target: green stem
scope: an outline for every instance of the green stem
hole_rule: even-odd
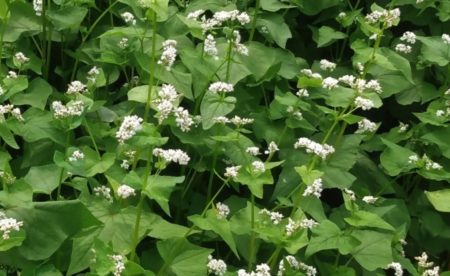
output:
[[[6,26],[9,20],[9,16],[7,21],[6,19],[5,22],[2,23],[0,27],[1,27],[0,32],[0,66],[1,64],[3,52],[3,43],[4,35],[6,28]],[[6,7],[7,9],[5,14],[8,14],[9,12],[9,0],[7,0],[6,3]],[[1,70],[1,65],[0,68]]]
[[[99,158],[101,158],[101,156],[96,142],[93,135],[89,124],[87,119],[85,117],[84,120],[86,128],[87,131],[91,140],[95,150]]]
[[[45,56],[46,58],[44,63],[45,63],[43,74],[45,79],[48,80],[48,75],[50,68],[51,55],[52,39],[52,29],[50,24],[48,27],[49,30],[48,31],[47,37],[43,37],[46,41],[46,45]],[[51,0],[48,0],[47,3],[47,8],[49,9],[51,4]],[[45,16],[43,14],[44,22],[46,22]]]
[[[103,11],[100,15],[94,22],[88,30],[86,34],[82,38],[79,48],[81,50],[83,47],[85,42],[99,22],[102,20],[105,15],[107,15],[116,4],[119,3],[119,0],[117,0],[111,4],[107,9]],[[79,56],[77,53],[74,65],[72,71],[71,77],[71,81],[73,81],[75,77],[79,61]]]
[[[231,58],[233,46],[233,42],[232,39],[230,39],[228,47],[227,56],[226,58],[227,62],[226,77],[225,81],[228,82],[230,78],[231,69],[231,65],[232,61]]]
[[[253,194],[251,194],[251,235],[249,245],[249,257],[248,270],[250,271],[256,258],[256,252],[255,243],[256,239],[255,224],[255,198]]]
[[[156,19],[156,14],[157,13],[153,12],[152,17],[152,26],[153,30],[152,39],[152,50],[150,64],[150,77],[148,87],[147,97],[144,115],[144,121],[146,121],[147,120],[151,104],[151,98],[153,88],[154,76],[155,65],[156,59],[156,30],[157,24]]]
[[[249,37],[249,41],[251,41],[253,40],[256,27],[257,17],[260,7],[260,0],[256,0],[256,4],[255,9],[253,15],[252,23]]]
[[[59,177],[58,186],[57,191],[56,200],[59,200],[61,197],[61,193],[62,183],[64,175],[64,168],[61,168],[61,169]],[[68,147],[70,140],[70,132],[67,132],[66,136],[65,147],[66,148]]]

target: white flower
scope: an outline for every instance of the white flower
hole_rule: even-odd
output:
[[[401,41],[405,41],[410,44],[415,44],[416,40],[416,36],[413,32],[407,31],[404,33],[403,34],[400,39]]]
[[[322,82],[322,87],[326,89],[330,90],[338,86],[338,80],[334,78],[330,77],[326,77]]]
[[[142,128],[141,124],[144,120],[136,115],[132,115],[130,116],[125,116],[123,121],[119,129],[116,133],[116,139],[117,137],[119,143],[122,144],[127,140],[131,139],[136,133],[136,132]]]
[[[263,263],[262,263],[256,266],[256,274],[253,275],[257,276],[271,276],[270,272],[270,268],[267,264]]]
[[[88,77],[86,78],[92,82],[95,82],[96,80],[96,78],[100,73],[99,69],[95,66],[93,66],[87,73]]]
[[[374,106],[374,102],[372,100],[363,98],[359,96],[355,98],[354,103],[357,108],[361,108],[363,110],[369,110],[373,108]]]
[[[118,276],[122,275],[122,273],[125,269],[125,258],[121,255],[110,255],[110,258],[112,258],[114,262],[115,267],[114,268],[114,276]]]
[[[226,219],[230,212],[230,210],[228,206],[227,205],[220,202],[218,202],[217,204],[216,202],[217,218],[220,219]]]
[[[112,201],[111,193],[111,189],[109,187],[102,185],[103,186],[96,187],[93,189],[95,197],[96,196],[102,197],[109,201]]]
[[[125,12],[121,14],[122,19],[127,23],[131,23],[131,25],[135,25],[136,24],[136,20],[133,14],[129,12]]]
[[[210,254],[208,257],[208,263],[207,265],[208,273],[212,273],[215,275],[219,276],[223,276],[227,271],[227,266],[225,262],[223,260],[219,259],[214,259]]]
[[[177,51],[176,47],[177,43],[175,40],[167,40],[163,42],[163,52],[158,62],[158,64],[165,66],[166,70],[170,71],[172,66],[175,61],[177,55]]]
[[[439,272],[440,269],[439,266],[435,266],[433,269],[429,269],[424,271],[422,274],[422,276],[438,276],[440,275]]]
[[[70,95],[79,93],[83,93],[87,91],[87,86],[81,82],[77,80],[76,81],[72,81],[68,86],[68,88],[66,92],[66,94]]]
[[[239,127],[243,125],[250,124],[254,122],[254,119],[250,118],[242,118],[238,116],[234,116],[234,117],[230,119],[230,122]]]
[[[194,20],[198,20],[199,16],[200,16],[206,11],[201,9],[200,9],[198,10],[197,10],[188,14],[187,17],[187,19]]]
[[[370,89],[374,90],[378,94],[382,92],[382,90],[381,86],[377,80],[370,80],[370,81],[366,83],[365,87],[366,89]]]
[[[233,32],[234,40],[234,46],[237,52],[238,53],[245,56],[248,56],[248,52],[249,52],[248,48],[243,44],[240,43],[241,39],[241,36],[238,30],[234,30]]]
[[[395,8],[395,9],[387,11],[387,13],[385,13],[385,22],[388,27],[391,27],[399,20],[401,13],[399,8]]]
[[[381,18],[383,15],[383,13],[379,11],[373,11],[372,13],[368,14],[367,14],[365,18],[368,23],[373,24],[377,23]]]
[[[245,12],[241,12],[240,14],[236,16],[236,18],[242,26],[243,25],[250,23],[250,16]]]
[[[378,197],[368,196],[364,196],[362,199],[365,203],[370,204],[374,204],[378,199]]]
[[[15,79],[19,78],[18,77],[17,73],[13,71],[9,71],[8,74],[7,78]]]
[[[186,132],[190,130],[192,125],[194,124],[194,122],[190,115],[188,111],[182,107],[178,107],[178,108],[174,110],[175,119],[177,126],[182,130],[180,131]]]
[[[425,169],[428,170],[432,170],[430,169],[437,170],[441,170],[443,168],[440,164],[433,161],[425,154],[422,157],[422,162],[426,163],[425,164]]]
[[[450,35],[446,34],[444,34],[442,35],[442,39],[444,43],[445,44],[450,45]]]
[[[291,236],[300,226],[300,222],[294,220],[290,218],[288,218],[288,223],[285,227],[285,231],[287,236]]]
[[[127,185],[123,184],[119,186],[117,190],[117,196],[123,199],[125,199],[131,196],[135,195],[135,189]]]
[[[35,12],[35,13],[37,16],[41,16],[42,14],[43,7],[43,3],[42,0],[33,0],[33,8]]]
[[[345,190],[344,188],[344,192],[350,197],[350,200],[354,201],[356,200],[356,196],[354,192],[354,191],[351,190],[346,188]]]
[[[393,262],[391,263],[386,267],[388,268],[392,268],[394,270],[395,274],[395,276],[402,276],[403,274],[403,270],[401,264],[397,262]]]
[[[420,4],[421,3],[425,1],[423,0],[416,0],[416,4]]]
[[[307,265],[301,262],[299,265],[301,270],[304,270],[306,274],[306,276],[315,276],[317,273],[317,271],[315,267]]]
[[[11,115],[19,121],[23,122],[24,120],[24,119],[19,108],[13,108],[10,113],[11,113]]]
[[[354,133],[365,133],[367,132],[372,133],[376,131],[377,129],[377,124],[369,120],[364,118],[364,119],[358,122],[358,128],[356,132]]]
[[[0,96],[4,94],[5,92],[5,91],[1,85],[0,86]]]
[[[401,133],[403,133],[407,131],[409,127],[409,124],[406,124],[402,122],[399,123],[399,128],[398,132]]]
[[[220,92],[227,93],[232,92],[234,91],[234,87],[232,84],[219,81],[211,84],[210,85],[208,89],[210,91],[214,93],[218,93]]]
[[[415,154],[408,157],[408,163],[413,164],[411,163],[415,163],[419,161],[419,157]]]
[[[124,49],[126,49],[129,45],[128,40],[129,42],[128,38],[124,37],[118,42],[118,47],[123,50]]]
[[[320,79],[322,79],[322,76],[318,73],[314,73],[309,69],[302,69],[300,72],[311,78]]]
[[[308,185],[303,194],[303,196],[308,196],[313,195],[318,198],[322,197],[321,196],[321,192],[323,191],[322,179],[320,178],[316,178],[311,185]]]
[[[437,110],[435,114],[437,116],[435,117],[440,117],[444,116],[446,112],[443,110]]]
[[[120,166],[122,168],[125,170],[129,170],[130,166],[130,162],[127,160],[122,160],[122,162]]]
[[[226,171],[224,175],[225,177],[229,177],[233,179],[236,179],[238,175],[239,169],[240,171],[241,166],[231,166],[226,168]]]
[[[177,163],[181,165],[186,165],[190,161],[190,157],[183,151],[179,149],[170,149],[166,150],[159,148],[155,148],[153,151],[153,155],[162,159],[167,163],[172,162]]]
[[[336,68],[336,64],[325,59],[321,59],[323,60],[320,60],[320,69],[325,71],[326,70],[332,71]]]
[[[302,137],[298,139],[298,141],[294,144],[294,148],[298,149],[299,148],[306,148],[306,152],[309,153],[313,153],[317,155],[323,159],[323,160],[327,158],[327,156],[335,152],[335,148],[327,144],[322,145],[307,138],[303,137]]]
[[[20,227],[22,227],[24,223],[13,218],[8,218],[4,213],[0,211],[0,231],[2,232],[2,236],[3,240],[7,240],[10,238],[10,234],[13,230],[16,231],[20,231]]]
[[[285,257],[279,262],[279,264],[277,276],[283,276],[286,269],[285,268],[285,261],[292,269],[296,270],[299,270],[300,266],[299,267],[299,263],[294,256],[290,255],[289,255]]]
[[[84,153],[79,150],[75,150],[72,154],[68,159],[70,162],[80,161],[78,160],[83,160],[84,158]]]
[[[28,62],[30,59],[27,57],[21,52],[17,52],[14,57],[15,57],[15,58],[20,64],[24,64]]]
[[[269,217],[271,221],[274,225],[278,225],[280,223],[284,216],[281,213],[277,212],[272,212],[264,208],[259,211],[259,214],[265,216]]]
[[[265,172],[265,167],[263,162],[259,161],[253,161],[252,164],[252,171],[255,173],[261,173]]]
[[[260,154],[259,149],[258,147],[249,147],[246,149],[246,153],[247,153],[253,156],[256,156]]]
[[[428,254],[427,256],[426,252],[422,252],[421,256],[416,256],[415,258],[418,262],[419,267],[425,268],[429,268],[429,267],[433,266],[433,262],[428,262]]]
[[[68,105],[64,105],[59,101],[53,101],[52,104],[53,113],[54,117],[58,119],[63,118],[74,116],[80,116],[84,110],[84,103],[81,101],[72,101],[67,104]]]
[[[230,119],[226,118],[228,117],[222,116],[217,116],[219,117],[214,117],[213,120],[215,123],[225,124],[230,122]]]
[[[300,97],[308,97],[309,95],[308,90],[306,89],[299,89],[296,93],[297,96]]]
[[[411,46],[400,43],[395,46],[395,51],[398,52],[402,53],[407,54],[411,53],[412,49],[412,47]]]
[[[216,42],[213,35],[209,34],[208,34],[204,42],[204,46],[203,49],[205,53],[211,56],[215,59],[218,59],[218,50],[216,46]]]
[[[305,219],[307,218],[303,219],[300,223],[300,228],[307,229],[311,229],[319,224],[314,220],[312,219]]]
[[[263,152],[266,154],[272,154],[279,150],[278,146],[275,142],[271,141],[268,146],[268,149],[265,151]]]

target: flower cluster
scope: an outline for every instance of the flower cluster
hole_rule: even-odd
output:
[[[307,89],[299,89],[296,93],[297,96],[301,98],[302,97],[308,97],[309,95],[309,93]]]
[[[247,147],[246,152],[247,153],[253,156],[256,156],[260,154],[259,149],[258,147],[253,146],[251,147]]]
[[[318,224],[315,220],[311,219],[308,219],[307,218],[303,219],[300,223],[300,228],[307,229],[311,229],[317,226]]]
[[[208,89],[210,91],[214,93],[220,93],[218,92],[227,93],[232,92],[234,91],[234,87],[232,84],[224,82],[219,81],[211,84],[210,85]]]
[[[33,8],[35,12],[35,13],[37,16],[41,16],[42,15],[43,5],[43,0],[33,0]]]
[[[362,198],[362,202],[363,201],[368,204],[374,204],[378,199],[378,197],[369,196],[365,196]]]
[[[13,230],[16,231],[20,231],[20,227],[22,227],[24,223],[13,218],[8,218],[5,213],[4,213],[0,211],[0,231],[2,232],[2,236],[3,240],[7,240],[10,238],[10,234]]]
[[[8,113],[19,121],[24,121],[24,119],[19,108],[15,108],[14,106],[10,104],[5,104],[7,105],[0,105],[0,122],[4,121],[5,119],[5,114],[9,114]]]
[[[248,273],[243,269],[238,270],[238,276],[271,276],[270,272],[270,268],[267,264],[263,263],[258,265],[257,264],[255,271],[250,271],[252,272]]]
[[[166,70],[170,71],[172,66],[175,61],[177,54],[177,49],[175,48],[177,44],[177,41],[173,40],[167,40],[163,42],[163,52],[158,62],[158,64],[165,66]]]
[[[102,185],[103,186],[95,187],[93,190],[95,196],[102,197],[111,202],[112,200],[111,193],[111,189],[109,187]]]
[[[234,117],[230,119],[226,117],[222,116],[221,116],[213,118],[213,120],[217,123],[225,124],[227,123],[231,123],[238,127],[240,127],[244,125],[250,124],[254,122],[254,119],[250,118],[242,118],[238,116],[234,116]]]
[[[19,63],[19,64],[23,64],[27,63],[30,59],[27,57],[21,52],[17,52],[14,57]]]
[[[170,149],[166,150],[159,148],[155,148],[153,151],[153,155],[160,158],[166,162],[169,163],[169,162],[173,162],[177,163],[181,165],[187,165],[187,164],[190,160],[190,158],[186,153],[179,149]]]
[[[396,262],[391,262],[393,263],[388,264],[387,268],[389,269],[389,268],[393,269],[395,274],[393,275],[398,276],[402,276],[403,274],[403,269],[400,263]]]
[[[308,196],[312,195],[318,198],[322,197],[321,196],[321,193],[323,190],[322,178],[318,178],[314,180],[312,184],[308,185],[303,194],[303,196]]]
[[[438,163],[433,161],[425,154],[420,158],[416,155],[415,154],[408,157],[408,163],[413,164],[420,168],[421,167],[423,167],[427,170],[440,170],[444,167]]]
[[[238,24],[244,25],[249,23],[250,19],[249,15],[245,12],[239,12],[238,10],[226,11],[219,11],[214,13],[212,17],[207,19],[205,15],[204,16],[205,10],[196,10],[196,11],[189,13],[187,16],[188,19],[198,21],[201,25],[204,34],[214,29],[214,28],[221,27],[223,23],[231,21],[231,22],[236,21],[240,23]]]
[[[118,42],[117,46],[121,49],[123,50],[125,49],[129,46],[129,42],[128,38],[124,37]]]
[[[208,257],[208,261],[207,265],[208,273],[212,273],[215,275],[219,276],[223,276],[227,271],[227,266],[225,262],[223,260],[219,259],[214,259],[210,254]]]
[[[70,117],[75,116],[80,116],[83,112],[85,107],[83,102],[81,101],[72,101],[70,102],[66,105],[62,104],[62,102],[58,101],[53,101],[52,104],[53,113],[54,117],[58,119]]]
[[[132,24],[130,25],[134,25],[136,24],[136,20],[133,14],[129,12],[125,12],[121,14],[122,19],[127,23]]]
[[[277,275],[278,276],[283,276],[286,269],[285,266],[288,263],[289,267],[295,270],[303,270],[306,275],[309,276],[315,276],[317,273],[317,269],[313,267],[297,261],[297,260],[294,256],[288,255],[280,261],[279,265],[279,269]]]
[[[87,77],[88,80],[94,83],[95,82],[97,77],[100,73],[99,69],[95,66],[93,66],[87,73],[88,76]]]
[[[428,262],[428,256],[426,252],[422,252],[421,256],[416,256],[414,259],[418,261],[418,266],[424,268],[428,268],[432,266],[433,266],[434,263],[432,262]]]
[[[135,189],[127,185],[123,184],[119,186],[117,190],[117,196],[123,199],[125,199],[131,196],[134,196],[135,194]]]
[[[70,95],[74,94],[83,93],[87,91],[87,86],[81,82],[77,80],[74,80],[76,81],[72,81],[68,86],[68,90],[67,88],[66,94]]]
[[[83,160],[84,158],[84,153],[79,150],[75,150],[72,154],[68,159],[70,162],[77,162],[75,161]]]
[[[241,36],[239,31],[238,30],[234,30],[233,33],[233,45],[237,53],[244,56],[248,56],[249,52],[248,48],[245,45],[241,43]]]
[[[182,107],[179,107],[174,110],[174,112],[176,125],[180,128],[181,131],[186,132],[190,130],[192,125],[194,124],[194,122],[191,116],[188,111]]]
[[[170,84],[163,84],[158,92],[158,98],[153,101],[156,105],[156,109],[158,112],[158,117],[159,123],[163,123],[161,122],[166,119],[173,110],[176,101],[180,96],[177,92],[174,86]]]
[[[124,256],[120,255],[111,255],[110,257],[114,262],[114,273],[113,271],[114,276],[118,276],[122,275],[122,273],[125,269],[125,260]]]
[[[265,166],[263,162],[259,161],[253,161],[252,164],[252,172],[257,174],[265,172]]]
[[[307,76],[308,77],[316,79],[322,79],[322,75],[318,73],[314,73],[309,69],[303,69],[302,68],[301,73]]]
[[[220,202],[219,202],[215,205],[217,212],[217,218],[220,219],[226,219],[230,212],[230,210],[228,206],[227,205]]]
[[[358,122],[358,128],[356,132],[354,133],[372,133],[376,131],[378,126],[377,125],[377,124],[365,118],[364,119]]]
[[[327,158],[327,156],[335,152],[335,150],[333,146],[327,144],[323,144],[323,145],[313,141],[305,137],[302,137],[298,139],[298,141],[294,144],[294,148],[298,149],[299,148],[306,148],[306,152],[309,153],[313,153],[317,155],[323,159],[323,160]]]
[[[400,43],[395,46],[395,50],[398,52],[404,53],[407,54],[411,52],[412,50],[412,48],[409,44],[414,45],[416,42],[416,36],[413,32],[407,31],[401,36],[400,40],[408,44],[401,43]]]
[[[206,54],[211,56],[215,59],[218,59],[218,50],[216,46],[216,42],[214,37],[212,34],[208,34],[205,39],[203,49]]]
[[[336,68],[336,64],[325,59],[321,59],[323,60],[320,60],[320,69],[325,71],[326,70],[332,71]]]
[[[364,92],[366,90],[372,90],[376,92],[376,93],[380,93],[383,91],[382,90],[381,86],[377,80],[371,80],[367,82],[366,80],[359,78],[356,77],[352,75],[344,75],[338,79],[339,81],[340,82],[345,84],[349,86],[353,89],[358,93],[360,94]]]
[[[278,145],[273,141],[271,141],[268,146],[267,150],[264,151],[264,154],[272,154],[276,152],[277,151],[279,151]]]
[[[450,35],[446,34],[442,34],[442,37],[441,37],[444,43],[445,44],[450,45]]]
[[[361,108],[363,110],[369,110],[373,108],[374,106],[373,100],[367,99],[359,96],[355,98],[354,103],[357,108]]]
[[[290,218],[288,218],[288,223],[285,227],[285,232],[288,237],[293,235],[294,232],[299,228],[300,228],[300,222],[298,221],[296,221]]]
[[[391,27],[397,24],[399,20],[401,13],[400,11],[397,7],[396,9],[390,10],[386,10],[384,9],[381,11],[376,10],[369,14],[365,17],[366,21],[370,24],[384,23],[386,27]]]
[[[330,90],[337,87],[338,85],[338,80],[332,77],[328,77],[324,79],[323,79],[322,83],[322,87],[326,89]]]
[[[229,177],[233,179],[233,180],[237,180],[236,179],[238,175],[239,169],[240,171],[241,166],[231,166],[226,168],[226,171],[224,175],[225,177]]]
[[[270,219],[274,225],[276,225],[280,223],[284,216],[281,213],[277,212],[272,212],[264,208],[265,209],[260,210],[259,213],[261,215],[264,217],[266,217],[270,218]]]
[[[119,143],[122,144],[127,140],[131,139],[136,133],[136,132],[142,128],[141,124],[144,120],[136,115],[132,115],[130,116],[125,116],[123,121],[119,129],[116,133],[116,139],[117,137]]]

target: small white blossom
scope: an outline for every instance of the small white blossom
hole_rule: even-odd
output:
[[[87,86],[81,82],[77,80],[76,81],[72,81],[68,86],[68,88],[66,92],[66,94],[70,95],[79,93],[83,93],[87,91]]]
[[[102,197],[111,202],[112,200],[111,193],[111,189],[109,187],[102,185],[103,186],[96,187],[93,189],[94,193],[95,196]]]
[[[247,153],[253,156],[256,156],[260,154],[259,149],[258,147],[249,147],[246,149],[246,153]]]
[[[190,161],[190,157],[183,151],[179,149],[170,149],[166,150],[159,148],[155,148],[153,151],[153,155],[162,159],[167,163],[172,162],[177,163],[181,165],[186,165]]]
[[[163,42],[163,52],[160,59],[159,58],[158,64],[165,66],[166,70],[170,71],[172,66],[176,59],[177,53],[177,49],[175,48],[177,44],[177,41],[173,40],[167,40]]]
[[[17,52],[14,57],[15,57],[15,58],[20,64],[24,64],[28,62],[30,59],[27,57],[21,52]]]
[[[128,38],[124,37],[118,42],[118,47],[123,50],[127,48],[128,48],[129,44],[129,42]]]
[[[307,276],[315,276],[317,273],[317,269],[315,267],[307,265],[301,262],[300,263],[299,265],[301,270],[305,271],[306,275]]]
[[[217,116],[219,117],[214,117],[213,120],[216,124],[217,123],[223,124],[230,123],[230,119],[226,118],[228,117],[222,116]]]
[[[180,129],[181,131],[186,132],[190,130],[192,125],[194,124],[194,122],[190,115],[188,111],[182,107],[179,107],[174,110],[175,120],[177,125]]]
[[[125,170],[129,170],[130,166],[130,162],[127,160],[122,160],[122,162],[120,166],[122,168]]]
[[[422,161],[425,165],[425,169],[428,170],[441,170],[443,168],[439,163],[432,161],[425,153],[422,157]]]
[[[322,79],[322,76],[318,73],[314,73],[309,69],[301,69],[303,70],[299,71],[308,77],[316,79]]]
[[[239,169],[240,171],[241,166],[231,166],[226,168],[226,171],[224,175],[225,177],[229,177],[233,179],[236,179],[238,175]]]
[[[33,8],[35,12],[35,13],[37,16],[41,16],[42,14],[43,7],[43,3],[42,1],[44,0],[33,0]]]
[[[116,133],[116,139],[117,137],[119,143],[122,144],[127,140],[131,139],[136,133],[138,131],[142,128],[141,124],[144,120],[136,115],[131,115],[129,116],[125,116],[123,121],[119,129]]]
[[[356,200],[356,196],[354,192],[354,191],[351,190],[346,188],[345,190],[344,188],[344,192],[350,197],[350,200],[354,201]]]
[[[400,43],[395,46],[395,51],[398,52],[402,53],[407,54],[411,53],[412,49],[412,47],[408,45],[402,44],[404,43]]]
[[[187,17],[187,19],[194,20],[198,20],[198,18],[206,11],[204,10],[201,9],[197,10],[188,14]]]
[[[19,78],[18,77],[17,73],[13,71],[9,71],[7,77],[8,78],[15,79]]]
[[[212,273],[217,276],[223,276],[227,271],[227,266],[225,262],[223,260],[219,259],[214,259],[210,254],[208,257],[208,261],[207,265],[208,273]]]
[[[234,87],[232,84],[224,82],[219,81],[211,84],[210,85],[208,89],[210,91],[214,93],[218,93],[220,92],[227,93],[232,92],[234,91]]]
[[[305,219],[307,218],[303,219],[300,223],[300,228],[307,229],[311,229],[318,225],[318,224],[315,220],[311,219]]]
[[[311,185],[308,185],[303,194],[303,196],[308,196],[312,195],[318,198],[322,197],[321,196],[321,192],[323,191],[322,179],[320,178],[316,178]]]
[[[67,104],[68,105],[64,105],[59,101],[56,101],[52,102],[52,108],[54,117],[58,119],[65,118],[73,116],[80,116],[84,110],[84,103],[81,101],[72,101]]]
[[[252,171],[255,173],[261,173],[265,172],[265,167],[263,162],[259,161],[253,161],[252,164]]]
[[[373,101],[369,99],[366,99],[362,97],[359,96],[355,98],[354,103],[357,108],[361,108],[363,110],[369,110],[373,108],[375,106]]]
[[[114,268],[114,273],[113,271],[114,276],[121,276],[123,271],[125,270],[125,258],[121,255],[111,255],[110,258],[112,258],[114,262],[115,267]]]
[[[287,261],[287,263],[291,268],[295,270],[299,270],[300,268],[299,263],[294,256],[290,255],[289,255],[285,257],[279,262],[279,264],[277,276],[283,276],[286,269],[285,268],[285,264]]]
[[[70,162],[77,162],[75,161],[83,160],[84,158],[84,153],[79,150],[75,150],[72,154],[68,159]]]
[[[235,125],[239,127],[243,125],[250,124],[254,122],[254,119],[250,118],[242,118],[238,116],[234,116],[234,117],[230,119],[230,122]]]
[[[288,218],[288,223],[285,227],[285,232],[288,237],[293,235],[292,234],[300,227],[300,222],[294,220],[290,218]]]
[[[376,93],[380,94],[382,92],[382,88],[378,81],[376,80],[370,80],[370,81],[366,83],[365,88],[366,89],[371,89],[375,91]]]
[[[400,39],[401,41],[405,41],[410,44],[415,44],[416,42],[416,36],[413,32],[407,31],[404,33],[403,34]]]
[[[4,213],[0,211],[0,232],[2,232],[2,239],[7,241],[10,237],[10,233],[13,231],[20,231],[20,229],[23,225],[23,222],[17,220],[13,218],[8,218]]]
[[[218,202],[215,207],[216,207],[217,213],[217,215],[216,215],[218,219],[226,219],[230,212],[230,210],[228,206],[227,205],[220,202]]]
[[[320,69],[325,71],[327,70],[332,71],[336,68],[336,64],[325,59],[321,59],[323,60],[320,60]]]
[[[272,212],[264,208],[259,211],[259,214],[265,216],[269,217],[271,221],[274,225],[278,225],[280,223],[284,216],[281,213],[277,212]]]
[[[428,256],[426,252],[422,252],[421,256],[416,256],[415,258],[418,262],[419,267],[425,268],[429,268],[429,267],[433,266],[433,262],[428,262]]]
[[[1,85],[0,86],[0,96],[4,94],[5,92],[5,91]]]
[[[438,109],[435,113],[436,117],[441,117],[445,115],[447,113],[445,111],[440,109],[439,111]]]
[[[121,14],[122,19],[127,23],[131,23],[129,24],[134,25],[136,24],[136,20],[133,14],[129,12],[125,12]]]
[[[444,34],[442,35],[442,39],[444,43],[445,44],[450,45],[450,35],[446,34]]]
[[[279,150],[278,146],[275,142],[271,141],[268,146],[268,149],[265,151],[263,152],[266,154],[272,154]]]
[[[256,273],[253,275],[258,276],[271,276],[270,272],[270,268],[267,264],[263,263],[256,266]]]
[[[416,0],[416,4],[420,4],[425,1],[423,0]]]
[[[399,123],[399,128],[398,133],[403,133],[407,131],[409,127],[409,124],[406,124],[402,122]]]
[[[338,80],[332,77],[326,77],[322,82],[322,87],[326,89],[330,90],[337,87],[338,85]]]
[[[296,93],[297,96],[300,97],[308,97],[309,95],[309,93],[307,89],[299,89]]]
[[[298,141],[294,144],[294,148],[298,149],[299,148],[306,148],[306,152],[309,153],[313,153],[317,155],[323,159],[323,160],[327,158],[327,156],[335,152],[335,148],[327,144],[322,145],[307,138],[303,137],[302,137],[298,139]]]
[[[123,184],[119,186],[117,190],[117,196],[123,199],[125,199],[131,196],[134,196],[135,194],[135,189],[127,185]]]
[[[372,133],[376,131],[377,129],[377,124],[369,120],[364,118],[364,119],[358,122],[358,128],[356,132],[354,133]]]
[[[250,16],[245,12],[241,12],[240,14],[236,16],[236,18],[242,26],[243,25],[250,23]]]
[[[100,73],[99,69],[95,66],[91,68],[87,73],[88,77],[87,78],[89,81],[94,82],[96,81],[96,78]]]
[[[10,113],[11,113],[11,115],[19,121],[23,122],[24,120],[24,119],[19,108],[13,108]]]
[[[439,270],[440,270],[439,266],[435,266],[433,269],[429,269],[424,271],[422,274],[422,276],[438,276],[440,275]]]
[[[367,22],[371,24],[375,24],[375,23],[379,22],[383,15],[383,13],[379,11],[373,11],[372,13],[368,14],[367,14],[365,18]]]
[[[368,196],[364,196],[362,199],[365,203],[370,204],[374,204],[378,199],[378,197]]]
[[[213,57],[214,59],[218,59],[218,50],[216,46],[216,42],[214,36],[210,34],[208,34],[204,42],[204,46],[203,49],[206,54]]]
[[[401,264],[397,262],[393,262],[391,263],[386,267],[389,268],[390,268],[394,270],[395,274],[395,276],[402,276],[403,274],[403,270]]]
[[[419,157],[415,154],[408,157],[408,163],[413,164],[411,163],[415,163],[419,161]]]

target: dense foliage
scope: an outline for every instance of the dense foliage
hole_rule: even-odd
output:
[[[0,0],[0,182],[0,275],[262,275],[450,275],[450,241],[450,2],[446,0],[172,0]]]

